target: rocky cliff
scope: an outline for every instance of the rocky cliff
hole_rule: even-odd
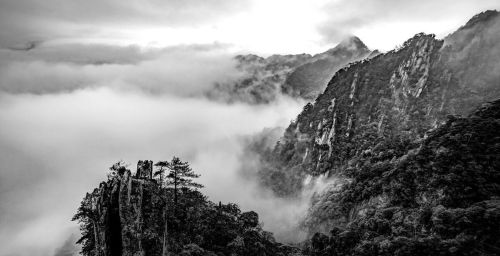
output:
[[[121,164],[117,164],[112,167],[107,181],[102,183],[84,198],[73,220],[79,221],[82,236],[78,242],[82,245],[82,254],[95,256],[182,255],[187,256],[220,255],[290,255],[300,250],[280,244],[275,241],[272,234],[261,229],[257,212],[241,212],[236,204],[216,204],[209,201],[199,191],[184,187],[167,187],[158,176],[153,178],[153,161],[139,161],[135,176]]]
[[[82,203],[80,215],[75,216],[75,219],[82,218],[88,218],[90,227],[85,230],[90,234],[84,233],[82,239],[86,238],[84,246],[95,255],[160,255],[162,242],[161,235],[153,236],[151,234],[162,234],[161,225],[163,219],[163,209],[165,205],[161,202],[161,198],[157,196],[158,190],[156,182],[150,178],[152,164],[148,161],[139,161],[138,170],[135,176],[127,169],[120,167],[114,170],[107,182],[102,182],[92,193],[88,193]]]
[[[348,169],[355,168],[355,160],[361,157],[373,154],[373,149],[387,138],[398,138],[402,141],[410,141],[424,138],[427,131],[433,129],[446,120],[446,115],[465,115],[484,102],[500,98],[500,66],[497,61],[500,57],[499,14],[495,11],[489,11],[476,16],[464,26],[443,40],[437,40],[433,35],[419,34],[410,39],[397,49],[370,59],[354,63],[340,70],[334,75],[325,91],[312,103],[306,105],[295,121],[291,123],[270,156],[264,156],[262,175],[264,183],[273,188],[279,195],[290,195],[300,190],[308,176],[328,175],[342,175]]]
[[[371,151],[372,155],[355,160],[357,167],[346,174],[351,180],[340,189],[331,189],[316,198],[305,223],[307,227],[326,234],[316,233],[312,238],[307,250],[310,255],[489,255],[499,255],[500,248],[500,160],[500,100],[485,104],[467,117],[449,116],[446,122],[438,128],[428,133],[425,139],[405,142],[388,140]]]

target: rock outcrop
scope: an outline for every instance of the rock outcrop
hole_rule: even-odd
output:
[[[236,204],[216,204],[209,201],[199,191],[184,187],[178,187],[176,191],[158,178],[153,176],[153,161],[138,161],[136,175],[119,163],[113,166],[106,182],[102,182],[93,192],[87,194],[73,219],[79,221],[82,236],[78,242],[82,245],[82,254],[88,256],[111,256],[200,255],[298,255],[299,249],[277,243],[270,232],[265,231],[260,227],[258,214],[252,211],[242,213]]]
[[[138,165],[138,170],[135,176],[127,169],[121,166],[108,182],[103,182],[91,193],[87,194],[82,206],[92,219],[92,229],[94,234],[92,238],[94,255],[160,255],[161,249],[161,236],[151,236],[150,234],[157,234],[162,231],[157,229],[158,225],[163,219],[163,211],[161,199],[156,195],[157,187],[156,181],[149,178],[149,172],[150,168],[143,168],[151,161],[140,161]]]

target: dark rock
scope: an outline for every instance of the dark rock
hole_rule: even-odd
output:
[[[138,160],[137,167],[136,178],[148,179],[152,179],[153,175],[153,161],[149,160],[140,160],[139,162]]]

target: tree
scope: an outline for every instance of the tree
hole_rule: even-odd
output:
[[[168,187],[173,187],[174,191],[174,210],[177,205],[178,201],[179,188],[201,188],[204,186],[191,180],[194,178],[198,178],[200,175],[195,173],[191,168],[187,162],[182,162],[178,157],[174,157],[170,162],[164,161],[166,162],[158,162],[156,166],[165,166],[171,171],[166,175],[165,184]]]
[[[82,233],[82,237],[77,241],[77,244],[81,244],[81,249],[80,253],[85,256],[99,255],[99,245],[98,247],[99,240],[97,228],[97,223],[99,219],[99,215],[93,206],[95,203],[99,192],[97,188],[91,193],[87,193],[82,202],[75,215],[73,216],[72,221],[78,221],[80,225],[80,229]]]
[[[192,181],[193,178],[198,178],[200,175],[194,173],[187,162],[183,162],[177,157],[173,157],[172,161],[160,161],[155,164],[158,169],[154,174],[154,176],[159,176],[160,182],[160,188],[164,184],[166,188],[173,187],[174,197],[174,216],[177,215],[178,196],[179,188],[201,188],[204,186]],[[163,239],[163,256],[168,255],[167,241],[168,231],[168,224],[167,212],[166,209],[164,213],[165,217],[165,223]],[[167,189],[165,189],[165,200],[167,197]],[[164,176],[166,170],[170,170],[168,174]]]
[[[168,161],[160,161],[156,163],[155,162],[155,166],[159,169],[158,170],[154,172],[153,177],[155,177],[159,176],[160,186],[161,189],[163,182],[164,184],[164,178],[165,172],[168,168]]]

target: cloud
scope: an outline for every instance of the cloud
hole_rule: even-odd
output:
[[[2,50],[0,62],[0,186],[0,255],[48,255],[61,254],[68,248],[64,244],[70,235],[75,233],[75,225],[70,220],[83,196],[103,180],[109,166],[120,159],[129,162],[133,170],[138,159],[166,160],[175,155],[191,163],[194,169],[202,175],[201,182],[207,186],[204,191],[213,200],[237,202],[246,210],[257,208],[266,228],[274,229],[278,213],[273,214],[275,205],[281,201],[255,192],[259,189],[238,175],[241,167],[240,155],[243,145],[241,138],[259,131],[264,127],[285,126],[300,110],[303,103],[286,98],[280,98],[271,104],[258,106],[237,103],[229,105],[198,96],[214,81],[234,76],[232,59],[217,47],[197,46],[180,46],[151,53],[143,53],[134,48],[114,49],[122,55],[118,60],[94,46],[79,46],[79,55],[40,47],[27,51]],[[88,64],[101,59],[107,60],[108,64]],[[286,204],[288,210],[296,209],[294,204]]]
[[[387,0],[364,1],[360,0],[340,0],[326,4],[323,9],[329,17],[317,27],[325,42],[335,42],[347,35],[354,34],[361,37],[373,48],[386,48],[383,50],[389,50],[391,46],[401,43],[415,34],[421,32],[434,33],[443,36],[458,28],[474,15],[487,9],[500,8],[500,2],[493,0],[477,1],[459,0],[443,0],[439,1],[427,0],[411,0],[405,1]]]
[[[166,1],[154,0],[140,1],[136,0],[128,1],[112,0],[104,1],[94,0],[80,1],[48,0],[43,2],[34,0],[1,0],[0,5],[0,46],[5,47],[20,44],[24,44],[29,41],[50,40],[57,38],[79,37],[83,35],[95,35],[107,33],[100,28],[114,27],[118,30],[125,27],[147,26],[162,27],[191,27],[212,22],[230,16],[247,9],[252,3],[247,0],[240,1],[208,0],[170,0]]]
[[[36,93],[34,94],[69,92],[80,89],[89,88],[110,87],[128,90],[141,90],[156,94],[167,93],[186,96],[201,95],[207,90],[211,89],[214,83],[236,79],[240,75],[235,66],[235,61],[223,45],[216,44],[212,45],[194,45],[145,50],[132,46],[126,47],[99,45],[71,45],[42,47],[27,51],[0,50],[0,91],[11,93]]]

